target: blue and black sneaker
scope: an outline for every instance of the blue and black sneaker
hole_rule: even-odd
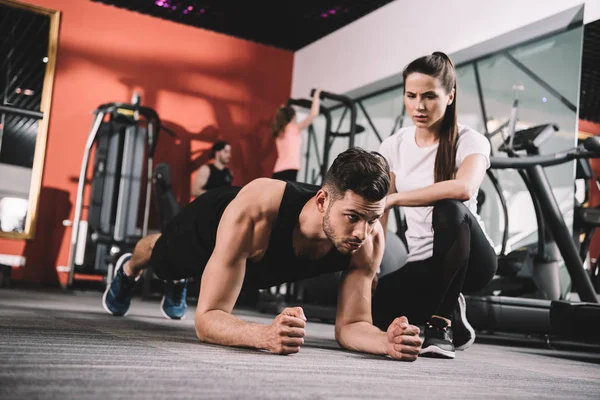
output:
[[[125,253],[116,261],[114,276],[112,281],[105,291],[102,300],[103,308],[109,313],[115,316],[125,316],[129,310],[130,304],[132,298],[139,279],[135,279],[128,276],[124,273],[123,267],[127,261],[131,260],[131,253]]]
[[[166,292],[161,303],[161,310],[166,319],[185,319],[187,307],[186,301],[187,287],[187,280],[184,280],[178,281],[170,281],[166,282]]]

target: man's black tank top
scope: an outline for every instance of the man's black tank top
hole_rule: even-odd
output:
[[[227,168],[220,169],[213,165],[214,164],[209,164],[210,171],[210,175],[208,180],[202,189],[207,190],[211,190],[219,187],[226,186],[231,186],[233,178],[231,171]]]
[[[318,186],[295,182],[287,182],[277,217],[271,232],[268,248],[260,261],[256,262],[247,261],[245,283],[258,288],[266,288],[286,282],[296,281],[328,273],[342,271],[348,267],[351,256],[341,254],[333,246],[331,251],[320,259],[316,260],[295,256],[293,246],[293,231],[298,222],[300,213],[303,207],[319,190]],[[200,246],[212,252],[215,245],[218,224],[225,209],[240,191],[241,187],[221,187],[205,193],[197,198],[187,208],[186,219],[195,221],[195,232]]]

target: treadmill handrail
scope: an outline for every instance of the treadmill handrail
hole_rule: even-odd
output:
[[[351,98],[349,96],[336,94],[324,91],[320,91],[320,99],[328,99],[341,102],[345,105],[350,112],[350,128],[348,137],[349,139],[349,144],[348,148],[353,148],[356,131],[356,125],[357,109],[356,102]],[[324,153],[324,169],[328,168],[327,167],[328,161],[328,149]],[[328,139],[329,141],[330,132],[328,129],[326,137],[326,148]],[[314,96],[316,89],[312,88],[310,94],[311,92],[311,97]],[[325,171],[322,171],[323,176],[325,175]]]
[[[568,162],[576,159],[593,158],[600,158],[600,153],[595,152],[583,151],[579,148],[569,150],[546,155],[519,157],[500,157],[494,156],[490,157],[491,167],[493,169],[526,169],[538,165],[542,167],[546,167],[553,166]]]
[[[324,91],[323,90],[320,94],[320,98],[323,99],[328,99],[344,103],[347,107],[352,107],[353,104],[354,106],[354,100],[351,98],[345,95],[341,95],[328,92]],[[316,89],[312,89],[310,93],[311,98],[314,94]]]

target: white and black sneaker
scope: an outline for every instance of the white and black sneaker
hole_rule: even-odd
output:
[[[454,315],[454,319],[452,324],[453,336],[453,343],[456,350],[464,350],[473,344],[476,336],[473,328],[469,323],[466,316],[466,302],[464,296],[460,293]]]
[[[455,356],[455,348],[453,342],[453,333],[451,328],[444,319],[434,317],[429,321],[425,325],[424,341],[420,353],[421,356],[429,357],[453,359]]]

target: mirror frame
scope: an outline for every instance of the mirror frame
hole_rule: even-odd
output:
[[[14,0],[0,0],[0,4],[10,7],[21,9],[39,14],[47,15],[50,19],[50,23],[48,39],[48,61],[44,78],[42,93],[40,111],[44,114],[38,125],[38,131],[35,146],[29,195],[29,202],[24,232],[6,232],[0,231],[0,238],[33,240],[35,237],[39,201],[44,165],[52,96],[55,73],[59,33],[60,15],[60,11],[24,3]]]

